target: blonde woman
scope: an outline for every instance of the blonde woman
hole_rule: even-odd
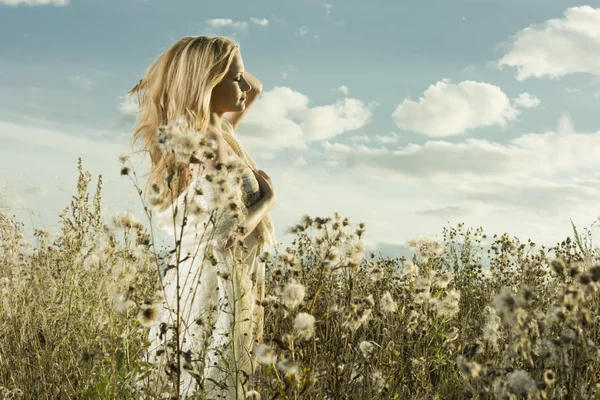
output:
[[[132,143],[142,138],[144,147],[151,157],[151,167],[146,186],[156,195],[153,204],[157,223],[180,243],[180,250],[176,252],[162,280],[164,291],[158,321],[149,331],[150,348],[144,358],[155,365],[153,372],[142,381],[157,394],[166,392],[179,394],[180,398],[243,399],[255,366],[252,348],[263,340],[263,310],[260,304],[264,295],[264,252],[271,252],[277,241],[269,213],[275,203],[275,191],[270,177],[256,165],[234,137],[234,131],[261,91],[261,83],[245,70],[238,44],[228,38],[197,36],[184,38],[175,43],[150,67],[142,80],[129,92],[138,94],[139,109],[138,124]],[[196,151],[190,162],[180,162],[175,155],[160,150],[161,129],[172,123],[185,128],[201,143],[210,143],[208,155],[205,149]],[[193,211],[184,224],[182,214],[186,208]],[[182,207],[192,197],[197,207]]]

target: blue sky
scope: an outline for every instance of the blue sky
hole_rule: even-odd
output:
[[[85,169],[103,176],[106,213],[128,210],[146,222],[131,182],[119,175],[118,154],[126,153],[135,122],[135,105],[123,95],[142,77],[147,67],[178,38],[193,35],[226,35],[239,41],[246,69],[263,82],[263,93],[237,130],[238,138],[260,166],[272,176],[279,200],[272,213],[279,241],[288,244],[293,237],[283,232],[303,215],[332,216],[334,211],[367,224],[366,247],[393,256],[405,253],[406,240],[417,235],[441,237],[442,227],[462,222],[471,227],[482,226],[488,235],[504,232],[550,246],[571,234],[569,217],[580,227],[590,225],[600,212],[596,199],[600,193],[600,51],[600,8],[572,1],[543,0],[383,1],[268,1],[168,2],[153,0],[56,1],[48,0],[0,0],[0,180],[6,207],[36,210],[40,215],[23,217],[25,224],[56,231],[59,214],[75,192],[77,157],[82,155]],[[135,165],[138,175],[148,171],[148,157]]]

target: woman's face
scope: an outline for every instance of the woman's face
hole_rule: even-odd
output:
[[[244,79],[244,67],[242,59],[238,50],[235,54],[229,69],[225,77],[213,88],[211,98],[212,110],[221,115],[225,112],[242,112],[245,108],[245,92],[251,89],[250,84]]]

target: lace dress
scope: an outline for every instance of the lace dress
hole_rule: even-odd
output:
[[[244,399],[244,390],[250,390],[245,383],[255,369],[256,361],[251,352],[255,344],[263,342],[263,308],[259,304],[264,296],[264,281],[265,265],[259,258],[263,251],[272,251],[273,235],[265,242],[255,230],[244,239],[245,246],[234,246],[228,249],[222,247],[238,226],[239,221],[227,207],[215,205],[215,200],[218,196],[214,185],[201,176],[191,183],[175,202],[178,206],[176,237],[180,238],[184,199],[188,196],[187,205],[192,197],[201,208],[210,211],[195,218],[189,215],[182,238],[179,271],[180,298],[179,303],[181,327],[180,337],[182,353],[180,390],[181,398],[230,399]],[[174,391],[166,386],[170,380],[165,370],[177,370],[173,364],[170,368],[166,356],[176,351],[163,344],[175,336],[174,329],[165,330],[166,324],[174,324],[177,306],[177,268],[167,269],[163,281],[166,296],[159,313],[159,323],[150,328],[149,336],[150,346],[145,360],[158,364],[157,372],[149,377],[153,390]],[[252,170],[246,164],[241,175],[244,190],[238,190],[242,214],[247,215],[247,208],[255,204],[260,198],[259,186]],[[174,232],[172,207],[168,207],[163,213],[155,214],[157,222],[172,238]],[[212,209],[218,209],[218,219],[215,225],[204,226]],[[236,141],[227,139],[238,154],[238,158],[244,166],[242,151]],[[175,361],[172,354],[168,359]],[[190,258],[184,259],[189,252]]]

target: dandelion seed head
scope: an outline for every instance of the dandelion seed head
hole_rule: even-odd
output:
[[[524,370],[516,370],[508,375],[506,381],[507,387],[510,392],[520,396],[524,396],[534,390],[535,390],[536,386],[535,381],[530,377],[529,373]]]
[[[277,357],[275,352],[271,348],[264,344],[261,344],[255,347],[254,352],[256,356],[257,361],[261,364],[269,365],[273,365],[277,361]]]
[[[291,282],[284,289],[282,293],[281,298],[282,303],[286,305],[287,308],[291,310],[298,306],[304,300],[305,294],[305,288],[302,284]]]
[[[393,299],[389,291],[385,291],[380,301],[380,308],[382,312],[387,313],[394,313],[397,309],[397,304]]]
[[[280,360],[277,364],[278,368],[285,373],[291,375],[289,376],[294,376],[298,374],[299,370],[299,363],[289,359],[282,359],[284,360]]]
[[[374,345],[371,342],[367,341],[361,341],[359,345],[359,348],[363,356],[363,357],[368,358],[372,353],[374,349]]]
[[[297,315],[294,320],[293,328],[297,336],[304,339],[304,340],[308,340],[314,333],[314,327],[315,317],[307,313],[302,312]]]
[[[149,305],[142,305],[142,306],[138,313],[138,319],[142,326],[146,327],[150,327],[157,324],[159,315],[156,305],[151,304]]]

